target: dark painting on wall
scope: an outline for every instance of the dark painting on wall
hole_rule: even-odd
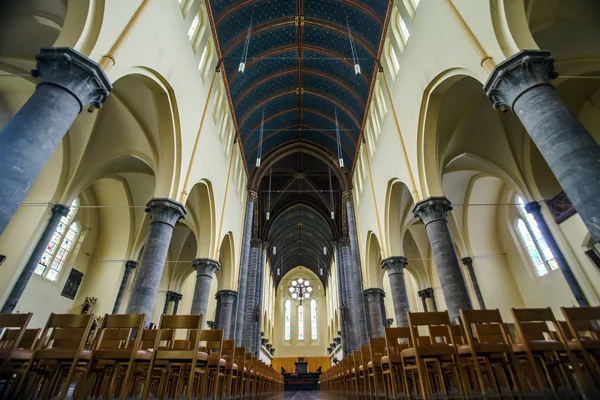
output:
[[[73,268],[70,273],[62,292],[61,295],[72,300],[74,300],[77,293],[83,277],[83,273]]]

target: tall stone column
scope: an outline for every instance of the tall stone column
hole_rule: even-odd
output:
[[[335,258],[338,293],[338,302],[340,330],[341,340],[345,357],[349,356],[348,350],[350,347],[348,340],[347,330],[345,316],[345,288],[343,274],[343,262],[339,244],[335,246]]]
[[[554,59],[548,51],[534,50],[523,50],[496,66],[485,85],[484,90],[495,108],[499,108],[505,112],[512,109],[519,118],[532,139],[595,240],[600,242],[600,179],[600,146],[575,116],[573,116],[550,82],[559,75],[554,70]]]
[[[193,261],[193,266],[197,272],[196,281],[191,308],[191,314],[196,315],[203,315],[205,324],[208,319],[207,310],[212,279],[215,272],[220,270],[220,266],[219,262],[208,258],[198,258]]]
[[[437,304],[435,296],[435,292],[433,288],[427,288],[423,290],[426,301],[428,305],[428,309],[429,309],[433,312],[437,312],[438,310]]]
[[[350,242],[350,251],[351,259],[349,273],[352,278],[348,280],[348,289],[352,294],[351,311],[354,315],[354,322],[358,324],[356,333],[357,345],[368,344],[368,340],[366,326],[366,320],[364,304],[362,294],[363,287],[362,280],[362,274],[359,251],[358,238],[355,213],[351,191],[345,191],[342,196],[342,201],[346,210],[346,216],[348,231]]]
[[[417,292],[417,293],[421,300],[423,309],[424,312],[428,312],[427,295],[425,292],[425,290],[421,290]]]
[[[21,273],[6,301],[0,313],[12,313],[24,291],[40,260],[47,246],[62,217],[67,216],[69,211],[69,207],[61,204],[57,204],[52,207],[51,214],[43,233],[36,245],[27,263]],[[49,264],[46,268],[50,268]]]
[[[560,269],[579,306],[586,307],[590,305],[571,269],[560,248],[554,238],[541,212],[541,208],[540,204],[534,201],[526,204],[524,209],[534,217],[540,230]]]
[[[36,57],[37,61],[36,68],[31,75],[41,79],[32,95],[16,114],[0,134],[0,148],[2,152],[0,159],[0,234],[1,235],[66,133],[83,107],[100,108],[112,89],[110,82],[99,65],[85,56],[70,48],[45,48]]]
[[[385,294],[383,290],[379,288],[371,288],[364,290],[363,294],[367,307],[371,330],[370,333],[370,337],[377,338],[385,337],[384,327],[386,322],[383,313],[382,305]]]
[[[216,293],[216,306],[215,329],[224,329],[224,339],[231,339],[233,335],[231,322],[235,312],[234,305],[235,307],[236,299],[238,294],[236,291],[228,290],[221,290]]]
[[[145,314],[145,325],[148,326],[153,312],[157,294],[175,224],[186,215],[186,210],[182,204],[173,200],[165,198],[154,198],[147,204],[146,211],[150,213],[151,219],[150,232],[143,252],[138,271],[135,276],[126,313],[131,314]]]
[[[348,344],[348,352],[359,350],[361,343],[361,329],[365,331],[366,337],[366,320],[360,320],[356,307],[364,311],[362,292],[357,290],[356,281],[360,279],[356,275],[352,274],[352,257],[350,248],[351,246],[349,239],[341,239],[339,243],[342,262],[341,268],[343,269],[342,276],[344,280],[345,301],[343,313],[345,319],[346,333],[346,337]]]
[[[415,204],[413,212],[425,225],[441,284],[442,289],[450,317],[453,322],[460,317],[459,309],[472,309],[472,305],[460,266],[447,220],[447,214],[452,208],[449,200],[444,197],[430,197]]]
[[[118,314],[121,305],[126,289],[130,276],[133,270],[137,266],[137,262],[132,260],[128,260],[125,264],[125,268],[124,272],[118,293],[113,307],[112,314]]]
[[[174,304],[173,311],[172,315],[177,315],[179,303],[182,299],[183,295],[178,293],[175,293],[175,295],[173,299]]]
[[[408,262],[406,258],[401,256],[394,256],[382,260],[381,265],[387,271],[389,279],[396,323],[396,326],[401,327],[408,326],[408,320],[409,304],[404,275],[404,270]],[[426,306],[424,302],[424,307],[426,311]]]
[[[248,287],[247,280],[251,246],[252,228],[255,204],[257,201],[257,193],[252,191],[248,191],[244,221],[241,256],[240,257],[240,264],[238,280],[238,287],[237,310],[235,320],[235,341],[238,346],[242,343],[242,336],[244,324],[245,307]]]
[[[256,300],[255,291],[258,281],[258,266],[262,257],[262,241],[259,239],[251,239],[251,245],[250,258],[248,271],[247,282],[248,287],[247,298],[245,303],[244,328],[242,338],[242,344],[246,349],[254,354],[256,345],[254,333],[256,326],[256,309],[257,305]]]
[[[259,312],[259,316],[255,323],[254,334],[256,346],[256,350],[257,354],[260,351],[261,343],[262,319],[263,302],[264,280],[264,272],[265,264],[266,260],[267,242],[263,242],[263,248],[260,254],[260,260],[258,266],[257,277],[256,292],[255,290],[256,307]]]
[[[474,291],[477,298],[480,309],[486,309],[484,301],[478,282],[473,266],[473,261],[471,257],[466,257],[461,260],[466,267],[473,286]]]

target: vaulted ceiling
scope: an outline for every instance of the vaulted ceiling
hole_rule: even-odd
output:
[[[342,154],[345,166],[351,171],[370,94],[389,6],[388,0],[210,0],[208,9],[217,36],[217,45],[224,70],[231,102],[248,169],[252,171],[260,147],[259,134],[264,112],[262,153],[266,154],[273,148],[299,140],[313,142],[337,158],[335,112],[338,116]],[[244,74],[237,71],[244,57],[249,27],[250,31]],[[355,52],[353,57],[348,31],[353,37]],[[361,75],[355,75],[355,61],[360,65]]]

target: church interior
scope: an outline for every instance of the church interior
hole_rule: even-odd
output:
[[[600,398],[600,1],[591,0],[3,0],[0,7],[0,397],[8,399],[161,398],[322,398]]]

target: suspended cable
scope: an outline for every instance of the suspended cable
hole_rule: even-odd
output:
[[[259,146],[257,154],[256,165],[257,168],[260,167],[262,154],[263,137],[264,127],[264,119],[265,111],[263,106],[262,115],[259,137]]]
[[[359,64],[356,50],[352,34],[350,27],[349,20],[347,14],[346,15],[346,22],[349,40],[352,54],[352,57],[354,65],[355,75],[360,77],[361,73],[361,69]]]
[[[335,218],[335,205],[334,201],[332,183],[331,172],[331,168],[329,165],[328,168],[329,181],[330,201],[331,205],[330,210],[330,215],[332,220],[336,219]]]
[[[271,195],[271,191],[272,171],[272,166],[269,171],[269,175],[268,192],[267,210],[266,213],[266,220],[268,220],[270,219],[270,215]]]
[[[245,41],[245,44],[241,60],[238,68],[238,72],[242,75],[245,71],[245,67],[247,60],[248,53],[252,27],[253,17],[254,16],[251,16],[249,25]]]
[[[337,107],[334,106],[335,120],[336,134],[337,148],[337,152],[340,169],[344,167],[344,163],[342,154],[342,150],[340,136],[339,126],[337,112]]]

